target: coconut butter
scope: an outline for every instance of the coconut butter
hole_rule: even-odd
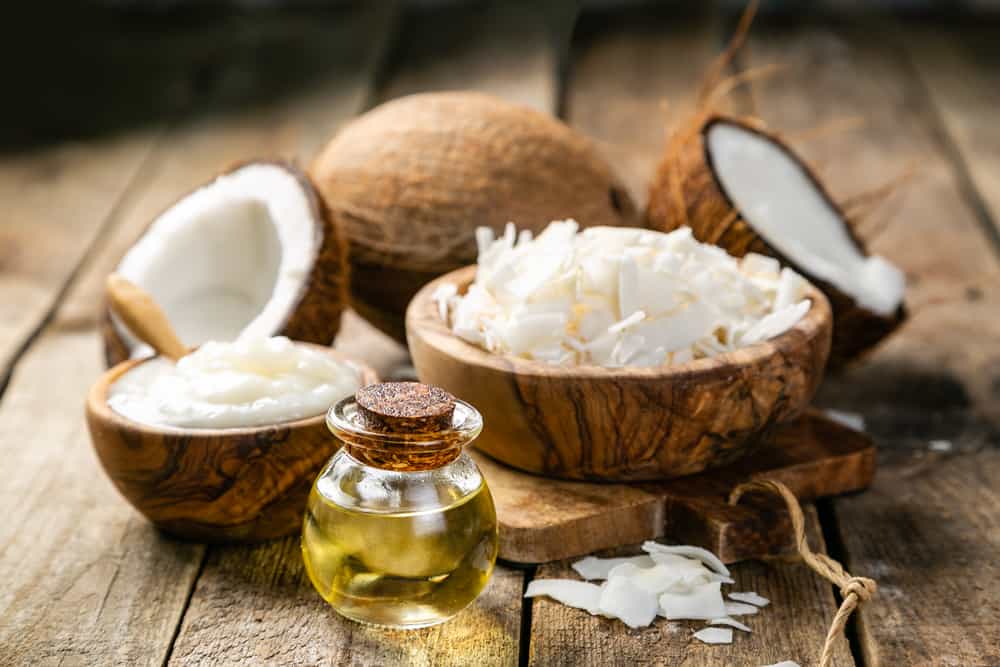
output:
[[[322,414],[333,404],[356,391],[359,386],[359,371],[353,365],[339,360],[319,349],[295,343],[285,337],[243,339],[235,342],[208,342],[175,363],[163,358],[155,358],[141,363],[130,369],[111,385],[107,403],[116,412],[132,420],[152,425],[188,428],[229,428],[258,426],[286,422]]]

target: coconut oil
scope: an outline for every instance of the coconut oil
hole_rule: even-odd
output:
[[[427,418],[428,402],[416,406],[425,416],[416,416],[414,409],[390,416],[392,405],[383,403],[381,418],[370,410],[367,421],[356,397],[343,401],[332,409],[327,422],[345,444],[320,475],[311,491],[303,527],[302,548],[307,574],[322,597],[340,614],[361,622],[398,628],[418,628],[442,622],[458,613],[478,596],[490,577],[497,555],[497,522],[492,498],[478,467],[460,448],[478,434],[482,419],[470,405],[454,400],[454,412]],[[429,389],[415,383],[390,383],[360,390],[358,396],[386,386],[395,388],[382,394],[391,401],[404,393]]]

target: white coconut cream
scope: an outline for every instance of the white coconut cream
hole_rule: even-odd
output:
[[[359,372],[353,365],[337,360],[322,351],[298,344],[284,337],[246,339],[230,343],[208,342],[176,363],[160,358],[141,363],[124,374],[110,386],[108,402],[112,409],[131,420],[152,425],[192,428],[226,428],[258,426],[286,422],[322,414],[334,403],[356,391],[360,383]]]

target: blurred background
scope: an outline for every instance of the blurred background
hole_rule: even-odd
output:
[[[0,126],[0,146],[8,150],[63,139],[117,131],[137,124],[177,119],[185,114],[271,104],[369,61],[362,52],[380,42],[370,103],[382,99],[398,70],[440,66],[471,46],[488,40],[500,59],[515,57],[519,45],[536,36],[523,33],[525,24],[544,32],[555,46],[558,107],[562,111],[574,47],[578,49],[594,34],[625,20],[649,30],[671,27],[695,15],[711,14],[730,27],[747,4],[736,0],[709,2],[677,2],[646,0],[592,0],[584,2],[479,2],[456,0],[374,0],[367,2],[299,0],[232,0],[224,3],[193,0],[108,0],[85,2],[8,4],[4,11],[5,80],[8,93]],[[844,22],[863,18],[953,25],[1000,26],[1000,0],[824,0],[764,0],[757,21],[793,21]],[[717,38],[720,48],[726,35],[721,31]],[[536,21],[524,22],[524,14],[532,15]]]

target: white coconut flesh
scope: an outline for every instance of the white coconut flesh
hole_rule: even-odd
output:
[[[706,134],[706,146],[712,168],[721,188],[731,203],[762,238],[802,271],[827,282],[846,294],[862,307],[883,316],[891,316],[901,304],[906,278],[899,269],[880,256],[864,256],[847,231],[847,223],[816,186],[803,167],[785,148],[763,135],[735,124],[718,122],[711,125]]]
[[[295,306],[315,260],[318,242],[317,223],[308,193],[295,174],[279,165],[261,163],[244,166],[193,192],[158,217],[137,244],[129,250],[116,271],[146,290],[160,303],[184,344],[194,346],[210,340],[230,341],[242,337],[266,337],[279,331]],[[140,344],[117,319],[114,324],[132,351],[131,357],[149,356],[150,348]]]

